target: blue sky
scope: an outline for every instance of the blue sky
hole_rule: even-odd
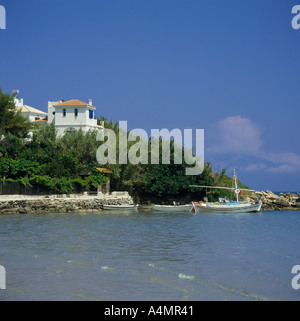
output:
[[[215,169],[227,168],[230,176],[232,167],[236,169],[242,182],[256,189],[277,191],[281,190],[300,191],[300,158],[299,137],[300,101],[299,97],[300,83],[300,30],[295,30],[291,27],[292,7],[300,1],[278,0],[109,0],[0,0],[7,13],[7,30],[0,30],[0,85],[6,93],[17,88],[25,103],[46,112],[48,100],[69,99],[93,100],[93,104],[97,107],[97,116],[103,115],[111,120],[127,120],[129,128],[141,128],[149,131],[153,128],[196,128],[205,130],[205,160],[212,162]]]

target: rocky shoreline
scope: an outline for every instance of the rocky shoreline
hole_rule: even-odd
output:
[[[103,211],[103,204],[117,205],[132,204],[134,199],[126,192],[114,192],[110,195],[106,196],[101,193],[94,196],[88,196],[88,194],[39,196],[14,195],[0,196],[0,215],[17,214],[30,214],[55,213],[80,212]],[[300,211],[300,193],[296,194],[290,193],[281,193],[277,195],[270,191],[264,191],[260,192],[257,192],[255,197],[248,199],[256,202],[256,197],[263,199],[262,211]]]
[[[267,211],[300,211],[300,193],[296,194],[290,193],[280,193],[280,195],[277,195],[270,191],[263,191],[261,192],[256,192],[256,196],[257,196],[262,199],[263,203],[262,204],[262,210]],[[252,201],[256,200],[256,198],[254,199],[253,197]]]
[[[54,213],[80,212],[103,211],[103,204],[117,205],[130,204],[134,203],[132,199],[126,191],[121,193],[105,197],[103,195],[93,196],[82,195],[70,196],[65,195],[49,196],[39,196],[35,197],[14,195],[8,196],[0,196],[0,215],[17,214],[23,214]]]

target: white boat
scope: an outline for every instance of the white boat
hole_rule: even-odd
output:
[[[183,205],[177,205],[174,201],[174,205],[154,205],[153,204],[152,209],[156,211],[167,212],[189,212],[192,210],[193,206],[192,203],[190,206],[189,204]]]
[[[262,201],[260,200],[254,203],[248,202],[243,202],[239,200],[239,196],[242,195],[242,191],[248,191],[255,192],[254,190],[246,189],[242,189],[238,188],[237,183],[237,177],[235,171],[233,171],[233,179],[235,187],[233,188],[225,187],[203,186],[191,185],[191,187],[213,188],[224,189],[230,189],[235,191],[236,197],[236,201],[230,201],[226,198],[219,198],[219,202],[215,203],[193,203],[194,208],[197,212],[204,213],[256,213],[260,211],[262,206]]]
[[[219,203],[207,203],[203,205],[205,206],[198,206],[196,205],[197,210],[201,213],[256,213],[260,211],[262,205],[262,201],[258,201],[257,203],[243,202],[244,203],[234,201],[230,202],[223,203],[219,201]]]
[[[103,207],[104,210],[115,210],[119,211],[130,210],[136,210],[137,212],[138,206],[139,205],[134,204],[118,205],[114,205],[104,204]]]

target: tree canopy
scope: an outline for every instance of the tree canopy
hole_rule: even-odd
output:
[[[17,109],[14,102],[14,98],[9,94],[4,94],[0,87],[0,136],[5,135],[3,136],[10,134],[19,137],[25,137],[28,133],[28,132],[34,125],[26,118],[21,115],[21,111]]]

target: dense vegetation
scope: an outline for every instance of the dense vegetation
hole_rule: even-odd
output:
[[[17,111],[11,96],[0,91],[0,180],[18,182],[28,187],[39,186],[58,193],[69,193],[79,189],[88,191],[96,189],[98,185],[104,185],[110,178],[112,190],[126,190],[138,200],[175,200],[179,201],[189,196],[197,200],[205,196],[205,189],[191,188],[190,185],[216,185],[231,186],[231,181],[225,174],[225,169],[218,173],[214,172],[210,163],[206,163],[203,173],[197,176],[189,176],[185,175],[186,164],[175,165],[172,161],[174,157],[174,141],[171,142],[171,165],[136,164],[113,164],[99,165],[96,158],[96,152],[101,143],[96,140],[96,131],[88,134],[82,131],[58,137],[53,125],[48,124],[35,127]],[[118,123],[101,117],[105,122],[105,127],[114,130],[118,139],[119,132]],[[106,174],[98,172],[97,167],[106,167],[112,170],[112,174]],[[215,189],[210,195],[213,199],[220,195],[224,196],[224,192]],[[32,136],[28,137],[28,130],[32,130]],[[135,143],[129,142],[128,149]]]

